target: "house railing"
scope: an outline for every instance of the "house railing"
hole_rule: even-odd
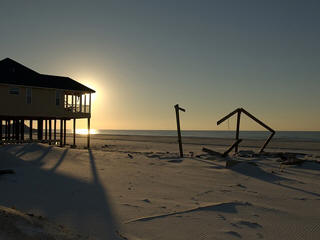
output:
[[[78,105],[76,106],[71,104],[67,104],[65,107],[66,110],[70,112],[77,113],[89,113],[90,111],[90,105],[84,105],[80,106]]]

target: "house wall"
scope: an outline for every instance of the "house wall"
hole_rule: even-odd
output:
[[[60,99],[60,105],[56,105],[56,89],[32,88],[32,97],[31,104],[27,104],[27,87],[19,86],[0,85],[0,116],[20,117],[49,118],[86,118],[91,116],[87,113],[76,113],[70,112],[65,110],[64,105],[64,91],[60,90],[61,94]],[[19,88],[19,94],[17,95],[9,94],[9,90],[12,88]]]

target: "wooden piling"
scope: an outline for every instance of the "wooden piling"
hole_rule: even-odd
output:
[[[64,135],[63,133],[64,137],[63,144],[65,147],[66,143],[66,118],[64,121]]]
[[[52,120],[51,119],[47,120],[49,121],[49,145],[51,145],[52,135]]]
[[[64,120],[60,119],[60,147],[64,146],[63,145],[63,121]]]
[[[88,127],[87,130],[88,128],[87,142],[87,147],[89,150],[90,146],[90,118],[87,119],[88,123]]]
[[[240,125],[241,111],[238,111],[237,114],[237,119],[236,134],[236,138],[235,138],[237,142],[239,139],[239,135]],[[238,144],[236,144],[235,147],[235,153],[238,153]]]
[[[74,118],[73,121],[73,147],[76,147],[76,118]]]
[[[176,114],[177,130],[178,137],[179,149],[180,156],[182,159],[184,155],[183,154],[182,141],[181,134],[180,123],[179,110],[183,111],[184,113],[185,111],[185,109],[179,107],[179,104],[177,104],[174,106]]]
[[[54,144],[56,144],[56,119],[54,119]]]
[[[20,137],[22,143],[24,140],[24,119],[21,119],[20,128],[21,136]]]
[[[31,118],[29,121],[29,139],[31,142],[32,139],[32,135],[33,125],[33,121]]]

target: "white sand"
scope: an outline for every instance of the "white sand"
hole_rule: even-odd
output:
[[[5,145],[0,147],[0,168],[13,168],[17,174],[0,176],[0,205],[43,216],[51,221],[65,226],[93,239],[171,239],[312,239],[320,239],[320,163],[308,161],[299,166],[286,166],[280,170],[279,158],[236,158],[245,161],[229,169],[225,169],[225,160],[205,155],[196,157],[204,146],[221,151],[225,150],[230,141],[207,139],[185,139],[185,153],[194,152],[195,157],[178,158],[176,140],[172,138],[109,136],[107,140],[105,136],[95,136],[92,140],[92,150],[83,149],[86,138],[78,138],[79,149],[62,148],[39,144]],[[320,143],[303,143],[274,141],[270,147],[270,151],[285,151],[309,153],[308,159],[320,160]],[[252,149],[257,151],[262,142],[258,141],[246,141],[242,149]],[[248,164],[249,160],[257,165]]]

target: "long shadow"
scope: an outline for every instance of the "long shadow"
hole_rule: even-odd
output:
[[[65,158],[69,149],[68,148],[64,150],[61,156],[57,162],[50,170],[52,172],[54,172],[61,164]]]
[[[111,209],[108,195],[99,178],[96,168],[95,159],[93,153],[89,150],[89,158],[91,169],[93,176],[93,181],[91,182],[80,177],[74,177],[54,171],[41,168],[41,164],[33,164],[41,162],[42,158],[50,153],[51,147],[39,148],[40,156],[30,161],[25,161],[15,155],[13,146],[8,152],[5,148],[0,147],[0,153],[1,159],[0,164],[0,168],[14,168],[16,175],[8,175],[0,178],[0,190],[6,194],[1,194],[0,204],[8,207],[15,206],[17,209],[46,217],[53,221],[73,229],[84,235],[89,235],[94,239],[101,239],[105,240],[114,239],[119,239],[116,233],[117,227],[116,221]],[[67,155],[66,151],[62,152],[58,162],[55,166],[55,170],[69,154],[70,149]],[[83,151],[82,154],[87,155],[88,153]],[[86,171],[83,167],[81,171]]]
[[[263,181],[267,182],[274,185],[302,192],[311,195],[315,196],[320,197],[320,194],[315,192],[308,191],[303,189],[291,186],[282,183],[281,181],[285,181],[290,182],[294,181],[294,180],[287,178],[275,175],[276,174],[269,173],[265,171],[258,166],[253,166],[249,164],[245,163],[240,163],[229,169],[231,170],[238,173]]]

